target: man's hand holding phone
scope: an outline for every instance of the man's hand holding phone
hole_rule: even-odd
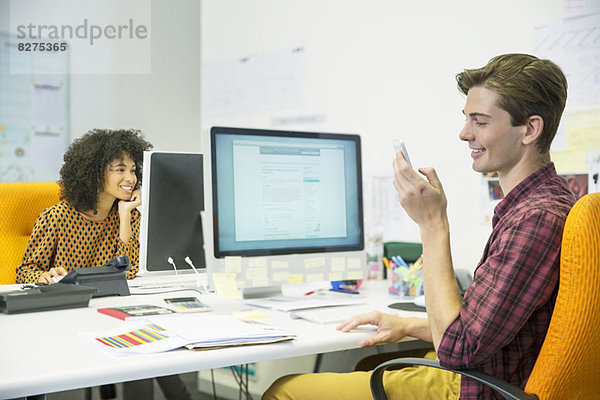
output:
[[[402,153],[407,163],[412,167],[409,156],[404,143],[402,140],[394,139],[393,142],[394,148],[397,154],[398,153]]]

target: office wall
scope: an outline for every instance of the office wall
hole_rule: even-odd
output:
[[[282,129],[302,129],[360,133],[363,140],[363,165],[365,178],[376,175],[390,175],[393,155],[391,139],[399,137],[406,141],[414,166],[435,166],[444,185],[449,202],[448,209],[455,266],[474,269],[492,227],[480,221],[481,177],[471,169],[470,155],[466,144],[459,141],[458,134],[464,122],[461,112],[465,99],[457,91],[453,76],[463,69],[483,66],[493,55],[509,52],[532,52],[534,27],[562,19],[562,0],[510,0],[502,2],[471,0],[416,2],[389,0],[364,1],[356,0],[252,0],[205,0],[202,4],[201,58],[203,64],[274,52],[301,46],[306,54],[302,77],[304,84],[301,105],[291,108],[203,117],[202,125],[223,124],[271,128],[276,117],[294,116],[314,122],[276,126]],[[394,228],[402,238],[420,239],[410,221]]]
[[[70,123],[71,139],[81,136],[90,129],[99,127],[110,128],[128,127],[141,129],[158,150],[177,150],[200,151],[200,2],[196,0],[150,0],[151,10],[151,25],[149,30],[151,42],[151,74],[130,74],[71,74]],[[48,2],[41,0],[27,0],[33,13],[37,10],[46,10],[47,21],[53,21],[52,13],[59,14],[68,11],[55,7],[47,7]],[[0,0],[0,29],[8,32],[10,0]],[[109,16],[111,11],[107,5]]]

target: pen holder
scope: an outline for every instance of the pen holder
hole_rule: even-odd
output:
[[[387,274],[388,284],[388,290],[391,295],[403,297],[411,297],[418,296],[423,294],[423,276],[421,266],[416,263],[408,267],[397,267],[389,269]]]

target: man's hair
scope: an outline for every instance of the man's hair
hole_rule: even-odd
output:
[[[535,144],[542,155],[549,152],[551,143],[556,133],[567,98],[567,82],[563,71],[552,61],[525,54],[504,54],[492,58],[485,67],[474,69],[467,69],[455,76],[460,91],[466,95],[471,87],[482,87],[492,90],[499,95],[498,106],[510,114],[512,126],[519,126],[524,124],[529,116],[538,115],[544,120],[543,132]]]
[[[64,155],[64,163],[60,171],[60,199],[69,201],[78,211],[96,210],[97,206],[98,194],[102,192],[104,186],[105,172],[106,167],[116,159],[122,160],[125,153],[129,155],[135,163],[137,182],[134,189],[138,189],[141,183],[143,152],[152,148],[151,144],[144,139],[141,131],[132,129],[124,130],[93,129],[74,141]]]

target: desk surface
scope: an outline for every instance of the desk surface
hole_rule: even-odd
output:
[[[10,315],[0,314],[0,336],[2,363],[0,378],[0,398],[20,397],[34,394],[55,392],[116,382],[120,382],[240,364],[357,348],[362,338],[372,335],[375,327],[363,327],[347,334],[335,330],[335,325],[320,325],[297,319],[291,319],[288,313],[268,311],[271,317],[262,321],[290,329],[297,334],[297,338],[290,342],[202,351],[193,351],[182,349],[161,353],[116,357],[100,350],[81,339],[78,334],[82,332],[100,332],[121,326],[123,321],[98,313],[95,308],[131,304],[149,304],[164,305],[163,298],[187,294],[195,295],[211,306],[215,313],[227,314],[247,308],[242,301],[220,299],[213,295],[200,296],[193,291],[174,293],[92,299],[88,308]],[[368,282],[360,296],[376,308],[384,310],[387,304],[399,300],[386,293],[385,282]]]

